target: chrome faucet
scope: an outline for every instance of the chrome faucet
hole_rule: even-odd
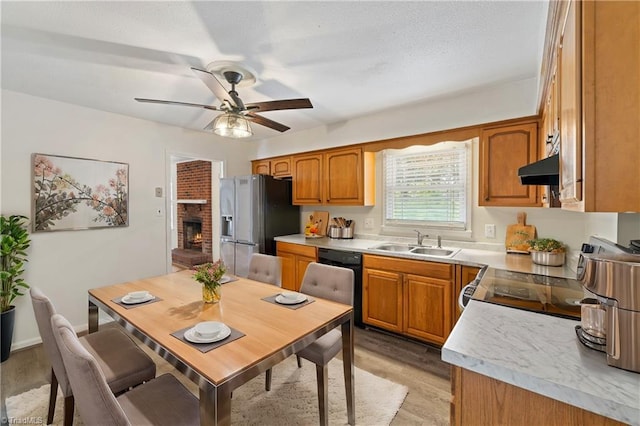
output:
[[[441,237],[439,234],[437,237],[437,248],[442,248],[441,245]]]
[[[423,239],[428,236],[427,234],[423,234],[419,231],[418,230],[414,230],[417,234],[417,244],[420,246],[422,246]]]

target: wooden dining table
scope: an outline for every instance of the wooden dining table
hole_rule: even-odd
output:
[[[199,386],[200,416],[201,425],[227,425],[231,423],[231,392],[305,347],[335,327],[341,326],[343,366],[346,387],[348,419],[349,424],[355,424],[353,366],[354,357],[353,330],[353,310],[350,306],[319,298],[297,309],[263,300],[280,292],[280,288],[244,278],[222,285],[221,302],[210,304],[202,302],[202,286],[192,278],[193,271],[186,270],[180,272],[91,289],[88,291],[89,333],[98,331],[98,311],[102,310]],[[195,347],[171,334],[203,321],[219,321],[240,332],[243,336],[204,353]],[[114,301],[130,292],[147,290],[157,299],[152,302],[125,307]]]

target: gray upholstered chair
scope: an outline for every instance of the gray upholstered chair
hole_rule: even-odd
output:
[[[309,264],[304,275],[300,292],[315,297],[331,300],[342,304],[353,305],[354,291],[354,272],[350,269],[322,264],[313,262]],[[302,366],[299,359],[303,358],[312,362],[316,365],[320,425],[326,425],[328,421],[328,363],[342,350],[342,334],[340,328],[334,328],[297,353],[298,367]],[[269,381],[271,376],[267,376]]]
[[[275,285],[281,288],[282,264],[282,260],[280,257],[262,254],[258,253],[254,253],[250,260],[249,270],[247,278],[257,281]],[[268,369],[266,372],[265,391],[270,391],[272,370]]]
[[[116,397],[111,391],[101,367],[95,358],[80,342],[70,323],[61,314],[56,314],[51,317],[53,334],[59,348],[75,398],[82,421],[87,425],[108,425],[112,426],[149,425],[200,425],[199,400],[171,374],[164,374]]]
[[[109,387],[113,393],[119,393],[154,378],[156,373],[156,366],[152,359],[125,333],[118,329],[108,328],[79,338],[82,345],[94,356],[103,372]],[[39,331],[42,339],[45,352],[52,366],[50,395],[47,424],[52,424],[57,394],[59,384],[64,398],[64,425],[71,425],[73,421],[74,397],[59,349],[54,338],[51,322],[51,318],[56,312],[52,303],[38,288],[31,286],[30,293],[33,307]]]
[[[254,253],[250,259],[249,270],[247,278],[253,280],[275,285],[281,288],[282,264],[282,260],[280,257],[262,254],[258,253]]]

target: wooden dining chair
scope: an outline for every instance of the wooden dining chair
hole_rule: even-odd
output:
[[[280,257],[257,253],[254,253],[250,259],[249,270],[247,278],[253,280],[275,285],[281,288],[282,266],[282,260]]]
[[[308,265],[301,286],[300,292],[311,296],[325,299],[352,306],[354,295],[354,273],[351,269],[312,262]],[[325,426],[328,422],[328,363],[342,350],[342,333],[338,327],[333,329],[297,353],[298,367],[301,367],[301,358],[305,359],[314,363],[316,367],[320,424]],[[349,384],[345,380],[346,396],[350,395]],[[266,377],[270,380],[270,376]]]
[[[115,328],[108,328],[80,337],[79,342],[93,355],[104,374],[109,387],[113,393],[120,393],[154,378],[156,373],[156,366],[152,359],[124,332]],[[47,419],[47,424],[52,424],[54,415],[57,393],[59,384],[64,398],[64,425],[69,426],[73,424],[74,397],[60,351],[54,337],[51,321],[51,317],[56,314],[55,308],[47,296],[36,287],[31,286],[30,293],[37,324],[42,339],[45,352],[52,366],[49,405]]]
[[[59,348],[76,401],[81,419],[87,425],[111,425],[115,426],[146,425],[200,425],[199,400],[171,374],[167,373],[134,388],[116,397],[111,390],[101,367],[94,356],[80,342],[70,323],[61,314],[54,314],[51,319],[53,334]]]

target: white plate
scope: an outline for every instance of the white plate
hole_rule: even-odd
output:
[[[225,275],[220,279],[220,283],[223,284],[224,284],[232,280],[232,277]]]
[[[274,299],[277,303],[290,305],[294,304],[298,304],[303,302],[307,300],[307,296],[303,294],[299,294],[297,298],[296,299],[286,298],[280,294]]]
[[[138,299],[139,298],[132,298],[127,295],[126,294],[123,298],[122,296],[121,302],[125,304],[137,304],[146,302],[155,299],[155,296],[149,294],[147,297]]]
[[[231,329],[227,325],[223,324],[223,327],[220,333],[213,337],[209,338],[202,338],[195,332],[195,328],[192,328],[186,331],[184,335],[185,339],[193,343],[211,343],[219,341],[224,339],[228,337],[231,333]]]

